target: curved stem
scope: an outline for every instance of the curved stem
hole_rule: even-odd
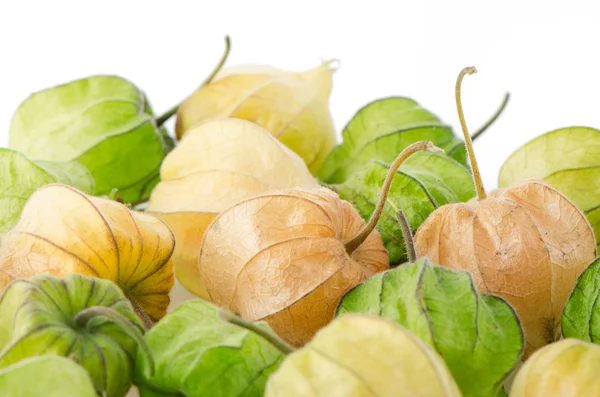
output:
[[[443,152],[443,150],[433,145],[433,143],[429,142],[420,141],[407,146],[397,157],[391,165],[384,181],[376,207],[369,221],[357,235],[349,241],[345,243],[346,253],[351,254],[362,244],[375,228],[383,211],[393,179],[400,165],[409,157],[416,152],[420,151],[439,152]]]
[[[225,51],[218,63],[215,67],[211,73],[202,83],[199,87],[202,87],[208,84],[213,80],[217,73],[221,70],[225,63],[227,59],[230,52],[231,46],[231,41],[229,36],[225,36],[225,45],[226,43]],[[176,105],[160,116],[156,119],[156,123],[158,127],[162,126],[165,122],[169,120],[172,116],[176,114],[180,107],[183,102],[181,102]]]
[[[279,350],[285,355],[292,353],[295,350],[273,333],[262,327],[261,327],[254,323],[246,321],[227,310],[221,308],[219,314],[225,321],[238,326],[258,335],[264,339]]]
[[[460,73],[456,82],[455,92],[457,109],[462,130],[464,135],[465,143],[471,165],[473,178],[476,189],[478,200],[482,200],[486,198],[486,193],[483,185],[482,180],[475,156],[471,139],[467,128],[462,106],[461,95],[461,87],[463,78],[467,75],[475,74],[477,71],[475,67],[465,67]]]
[[[155,365],[153,357],[149,348],[142,334],[138,328],[140,326],[111,308],[102,306],[91,306],[78,313],[74,318],[74,324],[79,327],[83,328],[87,326],[88,322],[95,317],[104,317],[116,324],[129,336],[136,341],[138,347],[146,357],[149,367],[144,368],[146,369],[149,378],[154,375]]]
[[[407,256],[410,263],[414,263],[417,259],[412,230],[411,229],[407,219],[403,211],[401,210],[397,211],[398,222],[401,228],[406,250]]]
[[[510,93],[506,92],[504,96],[503,100],[500,106],[488,121],[483,125],[474,133],[471,136],[471,141],[473,142],[489,128],[498,118],[503,112],[510,98]]]

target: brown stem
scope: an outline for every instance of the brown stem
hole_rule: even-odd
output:
[[[224,320],[247,330],[261,337],[275,347],[285,355],[292,353],[294,349],[272,332],[270,332],[266,329],[254,323],[246,321],[227,310],[221,308],[219,314]]]
[[[126,295],[126,296],[130,302],[135,312],[142,322],[145,330],[148,331],[153,326],[153,322],[137,302],[133,298],[128,295]]]
[[[474,152],[471,138],[467,128],[462,106],[461,95],[461,87],[463,78],[467,75],[471,75],[477,72],[476,67],[465,67],[460,73],[457,79],[455,91],[457,109],[461,126],[464,136],[466,146],[472,170],[472,175],[476,189],[478,200],[482,200],[486,198],[486,194],[479,169]]]
[[[409,262],[414,263],[417,259],[412,230],[404,213],[401,209],[397,212],[398,222],[401,229]]]
[[[226,46],[225,51],[221,58],[219,62],[213,70],[211,74],[203,81],[200,87],[204,86],[208,84],[213,80],[217,73],[221,70],[225,63],[227,59],[230,52],[231,45],[231,41],[229,36],[225,36],[225,42]],[[174,115],[175,115],[181,106],[182,102],[180,102],[162,115],[157,118],[156,121],[157,126],[160,127]]]
[[[437,147],[430,142],[420,141],[407,146],[397,157],[391,165],[385,178],[383,186],[381,190],[379,199],[369,221],[355,237],[345,243],[346,253],[351,254],[362,244],[375,228],[379,220],[384,208],[394,176],[402,163],[409,157],[416,152],[420,151],[437,152],[443,153],[443,150]]]

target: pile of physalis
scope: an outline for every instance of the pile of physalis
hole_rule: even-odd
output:
[[[18,107],[9,130],[9,147],[0,150],[0,396],[88,397],[305,396],[517,397],[600,396],[600,260],[596,260],[597,237],[600,233],[600,144],[600,131],[586,127],[563,128],[545,134],[516,151],[501,168],[499,183],[502,189],[485,193],[471,144],[500,116],[509,98],[483,127],[470,137],[463,114],[460,91],[463,78],[476,68],[464,68],[456,83],[456,100],[464,141],[445,122],[407,97],[390,97],[369,102],[345,125],[339,145],[329,108],[334,62],[327,62],[299,74],[256,64],[224,68],[230,45],[227,38],[227,49],[211,76],[182,103],[156,118],[145,94],[131,82],[116,76],[93,76],[34,93]],[[175,131],[171,137],[164,124],[176,114]]]

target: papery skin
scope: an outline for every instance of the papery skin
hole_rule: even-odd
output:
[[[568,338],[544,347],[532,355],[525,363],[518,373],[511,388],[510,397],[563,397],[596,396],[600,395],[600,378],[597,373],[600,366],[600,346],[576,339]]]
[[[174,283],[173,266],[170,259],[175,243],[172,233],[163,222],[150,215],[130,210],[122,204],[111,200],[89,196],[69,186],[58,184],[51,184],[37,190],[24,207],[20,221],[2,237],[0,248],[0,290],[4,290],[9,283],[17,278],[27,278],[44,272],[61,278],[74,273],[111,280],[121,288],[130,300],[138,304],[152,321],[157,321],[165,315],[169,301],[169,293]]]
[[[307,345],[286,357],[280,368],[272,374],[267,384],[265,397],[326,397],[333,396],[356,397],[387,396],[436,397],[460,397],[461,393],[441,358],[429,347],[402,327],[377,317],[363,315],[347,314],[338,318],[319,332]]]
[[[560,335],[560,324],[563,307],[578,277],[596,256],[596,247],[593,230],[583,214],[563,195],[541,182],[529,181],[490,194],[487,199],[443,206],[431,214],[418,230],[415,236],[415,246],[418,257],[428,257],[432,262],[458,270],[467,270],[471,272],[480,291],[500,296],[513,306],[522,324],[526,336],[525,358],[537,349],[558,339]]]
[[[166,158],[161,167],[161,180],[152,193],[147,211],[165,222],[174,232],[177,242],[173,258],[177,278],[182,285],[201,298],[208,298],[208,294],[200,278],[198,267],[198,259],[204,231],[218,214],[242,200],[271,190],[318,184],[307,168],[302,159],[259,126],[246,120],[229,118],[208,120],[199,124],[188,131],[179,144]]]
[[[336,135],[328,103],[332,85],[333,70],[328,61],[313,69],[303,72],[289,72],[262,65],[242,65],[222,69],[210,83],[200,88],[183,102],[177,114],[175,135],[180,139],[191,127],[200,122],[212,118],[230,117],[248,120],[261,126],[302,157],[313,174],[319,170],[325,158],[336,143]]]
[[[219,215],[206,231],[200,255],[200,274],[212,301],[219,306],[225,307],[249,321],[265,320],[278,335],[293,346],[303,345],[321,328],[333,319],[336,307],[346,292],[375,273],[388,269],[388,256],[377,231],[373,231],[361,245],[349,256],[343,244],[358,234],[365,224],[356,210],[331,190],[319,187],[275,191],[242,201]]]

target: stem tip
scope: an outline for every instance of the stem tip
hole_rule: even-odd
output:
[[[464,67],[463,72],[465,74],[470,75],[474,74],[478,72],[475,66]]]
[[[435,146],[433,142],[429,141],[428,141],[424,150],[433,153],[445,153],[445,151],[443,149],[436,146]]]

